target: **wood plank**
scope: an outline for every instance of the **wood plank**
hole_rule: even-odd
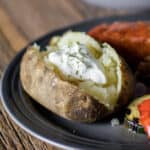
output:
[[[0,27],[1,31],[6,37],[8,41],[14,50],[17,50],[15,51],[19,50],[27,44],[27,39],[23,36],[21,34],[17,29],[13,23],[11,19],[7,13],[6,13],[2,7],[0,7]]]
[[[83,19],[82,18],[82,17],[67,0],[55,0],[55,2],[51,0],[42,0],[44,1],[38,0],[25,0],[27,1],[21,0],[15,0],[11,1],[7,0],[1,0],[2,2],[3,7],[9,12],[10,16],[14,21],[17,27],[19,27],[22,32],[30,39],[28,40],[32,40],[44,34],[57,28],[63,27],[63,26],[77,22]]]

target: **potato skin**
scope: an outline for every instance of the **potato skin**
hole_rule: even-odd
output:
[[[49,110],[57,114],[58,115],[70,120],[76,120],[82,122],[94,122],[94,121],[102,118],[113,112],[109,110],[102,104],[101,104],[95,99],[86,93],[80,90],[77,86],[66,81],[63,81],[60,77],[55,74],[51,68],[47,66],[42,58],[41,52],[30,47],[31,48],[28,48],[23,57],[22,60],[20,68],[20,77],[23,88],[33,99],[42,105]],[[124,79],[123,86],[123,91],[120,96],[120,98],[118,101],[117,109],[122,106],[128,103],[129,100],[132,94],[133,84],[133,78],[131,72],[123,65],[122,69],[124,70],[124,74],[123,79]]]
[[[116,109],[120,109],[119,108],[126,105],[127,104],[128,104],[132,97],[135,89],[135,80],[131,71],[127,64],[123,58],[119,58],[121,59],[121,63],[122,79],[122,84],[121,91],[119,97],[117,105],[118,103],[118,105]]]

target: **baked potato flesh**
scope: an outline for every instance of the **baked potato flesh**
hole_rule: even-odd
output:
[[[106,84],[96,83],[90,80],[80,80],[78,83],[76,78],[72,76],[67,76],[66,74],[59,70],[59,66],[55,66],[60,72],[61,76],[63,76],[65,80],[70,80],[74,81],[80,89],[87,93],[88,93],[100,102],[110,109],[114,109],[115,105],[116,105],[121,88],[122,77],[121,68],[121,62],[120,58],[113,48],[109,46],[109,45],[105,43],[100,45],[100,44],[89,36],[84,33],[76,32],[68,32],[61,37],[56,37],[52,38],[51,42],[50,43],[50,47],[54,46],[58,51],[65,45],[69,46],[71,47],[74,43],[83,44],[89,49],[92,56],[93,56],[99,67],[99,69],[101,69],[105,76],[107,80]],[[49,61],[48,58],[47,61]],[[56,52],[51,52],[54,53]]]

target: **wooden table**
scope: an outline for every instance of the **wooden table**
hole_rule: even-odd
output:
[[[122,11],[118,11],[105,9],[96,7],[97,6],[92,6],[83,2],[79,0],[0,0],[0,71],[2,72],[5,67],[19,50],[25,46],[28,42],[46,33],[60,27],[74,23],[78,22],[85,19],[95,17],[100,17],[112,15],[116,14],[121,15],[128,12]],[[35,138],[30,135],[23,130],[14,123],[9,117],[5,111],[0,101],[0,150],[35,150],[33,149],[40,150],[51,150],[58,149]]]

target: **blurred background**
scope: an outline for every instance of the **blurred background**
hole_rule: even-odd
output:
[[[0,0],[0,71],[1,73],[10,61],[16,54],[22,48],[28,43],[33,40],[45,34],[50,31],[75,23],[88,19],[99,17],[106,17],[116,15],[124,15],[135,14],[145,12],[150,15],[150,0]],[[18,150],[23,150],[21,149],[29,150],[33,149],[40,150],[51,150],[56,148],[41,141],[31,136],[24,131],[15,124],[8,116],[0,101],[0,150],[6,149],[11,150],[13,149]]]
[[[150,1],[148,0],[83,0],[85,1],[92,4],[102,7],[105,7],[115,9],[125,9],[129,11],[137,11],[147,9],[149,9],[150,5]]]
[[[137,13],[140,11],[144,11],[149,9],[150,5],[150,0],[0,0],[0,20],[1,28],[2,32],[7,32],[4,30],[8,30],[9,26],[14,26],[18,30],[20,35],[27,40],[32,40],[36,38],[41,35],[45,34],[46,32],[51,31],[57,28],[83,20],[98,17],[104,17],[114,15],[123,15],[131,13]],[[20,46],[15,47],[19,49],[23,45],[21,40]],[[5,20],[9,19],[9,23]],[[14,42],[15,38],[13,41]]]

